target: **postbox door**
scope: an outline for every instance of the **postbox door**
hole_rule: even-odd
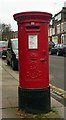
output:
[[[19,59],[22,59],[20,65],[22,70],[19,70],[23,72],[19,74],[22,75],[19,77],[23,79],[24,80],[20,81],[21,85],[20,86],[22,85],[22,87],[31,88],[42,88],[47,87],[49,83],[48,64],[48,39],[47,35],[48,37],[47,28],[47,24],[42,24],[41,29],[40,31],[33,31],[35,32],[31,31],[27,32],[24,31],[26,35],[25,35],[23,40],[22,38],[22,46],[20,55],[21,54],[22,54],[22,58]]]

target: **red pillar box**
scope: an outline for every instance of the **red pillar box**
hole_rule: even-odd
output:
[[[49,71],[48,54],[48,27],[49,21],[52,15],[48,13],[44,12],[21,12],[23,13],[18,13],[13,16],[16,21],[17,21],[18,27],[18,39],[19,57],[19,85],[18,89],[19,101],[19,109],[23,109],[29,112],[38,113],[42,112],[46,112],[50,111],[51,107],[50,102],[50,94],[49,77]]]

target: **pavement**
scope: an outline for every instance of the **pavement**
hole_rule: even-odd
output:
[[[23,112],[18,111],[18,89],[19,79],[19,75],[18,71],[13,71],[10,67],[10,66],[8,67],[6,63],[2,61],[1,60],[0,58],[0,92],[1,90],[0,95],[0,119],[7,118],[12,118],[12,119],[16,118],[16,120],[20,119],[21,118],[30,118],[30,114],[28,115],[29,114],[25,115],[27,114],[23,111]],[[58,119],[58,120],[62,119],[66,120],[66,116],[65,111],[66,111],[66,107],[64,107],[64,105],[59,102],[51,96],[51,106],[52,112],[50,112],[50,113],[43,116],[42,118],[44,118],[44,116],[45,116],[46,119],[44,120],[51,118],[56,118],[52,120],[54,120]],[[36,115],[31,116],[35,118]],[[51,76],[50,74],[50,78],[51,80]],[[40,119],[41,117],[41,116],[39,117]]]

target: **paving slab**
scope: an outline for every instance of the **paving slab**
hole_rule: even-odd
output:
[[[0,109],[0,120],[2,119],[2,109]]]
[[[17,114],[17,108],[6,108],[8,109],[3,109],[2,116],[3,118],[19,118],[19,116]],[[16,120],[17,120],[18,119],[16,119]]]
[[[8,98],[11,97],[9,98],[13,97],[17,97],[18,95],[18,89],[17,85],[11,86],[12,85],[7,86],[9,85],[4,85],[2,89],[2,96],[4,100],[4,98]]]
[[[53,98],[51,98],[51,106],[52,108],[56,108],[56,110],[57,110],[60,117],[60,118],[64,118],[64,105],[63,105],[59,102]]]
[[[11,107],[11,105],[8,99],[9,98],[4,98],[2,101],[2,109],[12,108]]]

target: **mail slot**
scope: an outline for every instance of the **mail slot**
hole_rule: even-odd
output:
[[[46,112],[50,111],[51,107],[50,102],[50,94],[49,77],[49,68],[48,51],[48,30],[49,20],[50,20],[52,15],[49,13],[43,12],[39,12],[35,11],[37,12],[25,12],[14,14],[13,18],[17,21],[18,27],[18,39],[19,57],[19,84],[18,88],[19,102],[19,109],[25,109],[27,111],[35,113],[40,112]]]

